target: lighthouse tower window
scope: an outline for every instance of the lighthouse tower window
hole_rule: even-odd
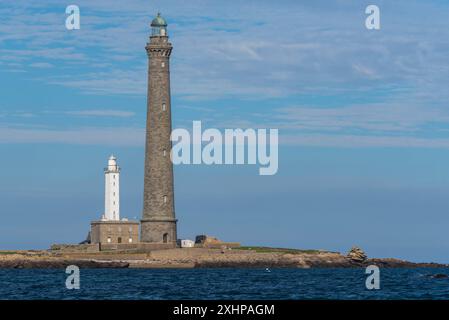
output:
[[[166,111],[166,105],[164,102],[162,105],[162,111]]]

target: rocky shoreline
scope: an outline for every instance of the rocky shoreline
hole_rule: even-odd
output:
[[[50,259],[36,260],[22,259],[17,260],[0,260],[0,269],[58,269],[65,268],[70,265],[75,265],[81,268],[128,268],[130,264],[126,262],[114,261],[105,261],[83,260]]]
[[[369,260],[360,248],[353,248],[347,256],[336,252],[318,251],[306,251],[290,249],[261,248],[247,248],[227,250],[200,248],[186,248],[184,249],[172,249],[147,252],[107,252],[93,253],[37,251],[0,252],[0,268],[17,269],[47,269],[64,268],[70,265],[76,265],[81,268],[361,268],[370,265],[376,265],[382,268],[445,268],[449,265],[434,263],[417,263],[391,258],[382,259],[376,258]]]

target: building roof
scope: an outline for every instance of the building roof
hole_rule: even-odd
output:
[[[167,25],[167,24],[164,18],[158,12],[157,17],[154,18],[151,23],[151,27],[166,27]]]

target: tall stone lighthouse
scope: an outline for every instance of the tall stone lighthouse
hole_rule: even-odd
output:
[[[145,47],[149,58],[146,141],[144,183],[144,196],[143,211],[141,223],[141,242],[160,244],[166,244],[170,246],[176,246],[177,236],[177,219],[175,218],[174,199],[173,167],[170,157],[170,153],[172,145],[170,140],[171,130],[170,74],[169,69],[169,62],[172,46],[168,40],[167,25],[166,21],[158,14],[151,24],[152,32],[149,41]]]

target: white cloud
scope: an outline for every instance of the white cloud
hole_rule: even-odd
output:
[[[0,143],[4,144],[19,143],[56,143],[82,145],[120,146],[133,147],[144,147],[145,130],[137,128],[114,127],[100,128],[90,127],[67,130],[63,130],[12,128],[0,127]],[[421,148],[440,148],[449,149],[449,138],[428,138],[396,136],[389,136],[385,135],[377,136],[315,134],[286,135],[281,133],[279,137],[279,141],[280,145],[289,146],[312,146],[329,147],[352,148],[375,147],[398,147]]]
[[[323,147],[342,148],[355,148],[378,147],[387,147],[424,148],[440,148],[449,149],[449,138],[434,138],[430,139],[414,137],[396,136],[373,136],[351,135],[335,135],[313,134],[303,134],[301,135],[280,135],[280,144],[286,145]]]
[[[402,103],[394,102],[378,104],[371,104],[321,108],[315,107],[306,107],[300,106],[296,107],[280,108],[272,118],[280,120],[278,122],[274,121],[271,125],[277,125],[286,129],[311,130],[318,132],[335,132],[347,130],[363,130],[364,134],[372,134],[379,131],[406,134],[420,131],[427,125],[432,125],[437,123],[441,125],[449,126],[449,110],[432,107],[419,107],[406,100]]]
[[[68,144],[91,145],[125,146],[138,147],[144,147],[145,130],[136,128],[111,127],[109,128],[80,128],[68,130],[34,129],[16,128],[0,127],[0,143],[6,144],[15,143],[59,143]]]
[[[304,93],[339,92],[370,87],[404,85],[417,88],[416,95],[442,91],[442,83],[449,81],[449,71],[447,67],[448,28],[439,28],[447,21],[439,6],[432,3],[398,1],[393,4],[381,1],[384,14],[382,32],[368,32],[363,25],[365,14],[361,7],[355,3],[322,1],[306,2],[289,1],[288,5],[280,6],[276,2],[260,1],[233,2],[220,4],[203,1],[191,1],[188,6],[181,6],[179,2],[166,2],[127,1],[126,5],[112,4],[108,1],[80,1],[82,28],[73,33],[65,30],[60,14],[55,12],[43,13],[44,9],[56,5],[54,1],[45,1],[33,6],[12,3],[1,11],[6,20],[0,27],[0,41],[19,41],[23,45],[1,50],[1,59],[14,59],[23,63],[44,56],[49,62],[63,60],[65,64],[81,63],[86,69],[54,82],[54,74],[42,79],[51,83],[77,88],[85,92],[99,94],[145,94],[145,75],[146,57],[143,47],[149,36],[148,24],[154,12],[161,8],[169,23],[169,30],[174,46],[172,70],[173,92],[192,99],[226,97],[277,97]],[[424,11],[432,20],[420,20],[419,24],[410,24],[410,17],[416,17]],[[113,76],[130,71],[134,72],[123,78]],[[97,66],[99,72],[88,69]]]
[[[56,1],[44,1],[29,6],[13,2],[0,9],[5,21],[0,27],[0,66],[16,72],[26,72],[30,67],[59,66],[49,69],[36,80],[77,89],[87,94],[110,95],[122,94],[144,96],[147,89],[146,78],[147,58],[143,47],[148,38],[151,14],[161,8],[169,23],[169,31],[174,48],[171,63],[173,94],[192,106],[194,100],[228,98],[239,99],[292,98],[291,107],[274,107],[267,114],[256,116],[238,113],[234,122],[258,127],[262,124],[280,128],[304,142],[321,144],[321,138],[351,141],[365,141],[368,145],[389,144],[419,145],[437,141],[434,145],[445,145],[433,137],[446,132],[449,121],[447,84],[449,80],[447,53],[449,49],[449,30],[444,12],[448,5],[436,2],[402,1],[379,1],[382,8],[382,30],[377,33],[364,29],[364,8],[355,2],[293,1],[284,6],[268,1],[255,1],[216,3],[200,0],[189,2],[189,6],[181,6],[179,2],[150,2],[138,0],[116,3],[101,0],[93,2],[80,0],[82,19],[81,30],[72,33],[64,29],[63,11],[44,13],[46,8],[56,6]],[[366,104],[342,104],[336,107],[304,105],[295,102],[296,97],[305,94],[316,97],[331,95],[343,97],[366,94]],[[73,115],[131,117],[131,113],[92,110],[68,113]],[[229,123],[233,120],[220,113],[213,113],[211,121]],[[62,74],[60,68],[75,67],[76,71]],[[377,97],[372,94],[380,91],[389,93],[387,97]],[[417,19],[424,12],[433,19]]]
[[[125,117],[123,118],[135,116],[135,112],[115,110],[103,110],[99,109],[97,110],[91,110],[73,111],[69,111],[65,113],[69,115],[82,116],[103,117]]]
[[[69,74],[48,79],[51,84],[57,84],[72,88],[77,88],[82,90],[86,93],[91,94],[107,95],[114,94],[121,94],[144,95],[146,92],[146,80],[144,68],[137,69],[125,70],[114,70],[84,74],[82,78]]]
[[[35,63],[31,63],[30,66],[36,68],[49,68],[53,67],[53,65],[49,63],[43,62],[37,62]]]

